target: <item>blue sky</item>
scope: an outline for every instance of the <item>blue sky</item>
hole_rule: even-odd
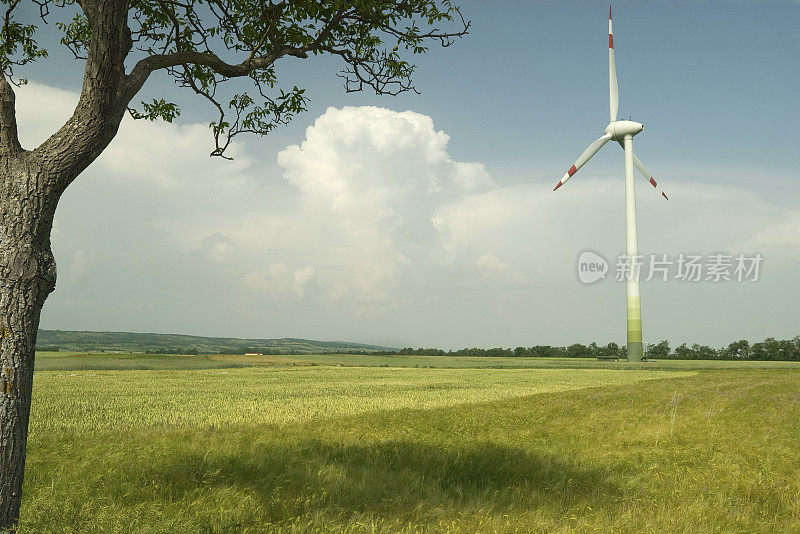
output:
[[[310,68],[308,63],[287,59],[279,72],[288,83],[307,87],[312,100],[309,112],[272,137],[277,143],[291,142],[329,106],[376,105],[400,111],[410,109],[434,117],[438,128],[455,135],[449,150],[457,159],[473,158],[499,168],[530,166],[530,162],[552,157],[572,160],[605,127],[607,102],[606,1],[537,2],[516,1],[488,2],[463,1],[464,12],[472,22],[471,35],[447,50],[433,48],[431,55],[418,57],[417,85],[423,94],[395,98],[361,94],[345,94],[335,74],[337,60],[318,60],[321,68]],[[679,152],[683,161],[721,161],[771,167],[787,161],[796,145],[797,93],[800,82],[796,56],[800,43],[797,28],[800,6],[796,1],[741,1],[687,2],[619,1],[614,4],[618,71],[621,95],[621,113],[647,124],[642,150],[659,158],[672,158]],[[54,66],[70,59],[68,53],[51,44],[55,61],[43,62],[30,69],[32,79],[78,90],[83,69]],[[183,99],[165,75],[151,80],[143,95],[175,94],[182,102],[184,119],[207,121],[211,115],[203,103],[191,97]],[[753,141],[758,134],[769,136],[770,143]]]
[[[231,165],[201,159],[211,146],[200,125],[213,118],[204,103],[177,91],[165,77],[152,80],[141,97],[175,95],[184,110],[179,126],[146,132],[155,125],[124,125],[111,155],[94,166],[63,196],[53,240],[60,272],[58,288],[45,306],[43,328],[130,330],[266,337],[289,336],[446,347],[624,340],[624,286],[607,280],[589,288],[576,282],[574,257],[588,247],[611,258],[623,249],[622,151],[609,145],[556,194],[549,190],[586,146],[601,134],[608,117],[606,2],[466,2],[462,5],[472,24],[470,37],[418,59],[416,82],[423,94],[393,97],[343,93],[335,60],[287,61],[280,65],[281,80],[308,88],[312,106],[292,124],[265,139],[250,138],[239,144],[241,157]],[[619,2],[613,5],[621,113],[645,124],[634,149],[671,196],[668,204],[645,185],[638,188],[641,251],[663,253],[763,252],[766,261],[762,280],[753,285],[642,284],[645,338],[720,344],[735,338],[789,337],[799,334],[794,274],[800,264],[800,166],[797,162],[800,4],[796,2]],[[81,66],[51,45],[52,58],[23,72],[34,84],[19,91],[21,132],[35,142],[66,113],[80,85]],[[322,142],[339,132],[367,145],[384,135],[439,163],[398,171],[398,160],[379,152],[359,152],[360,160],[384,188],[336,173],[334,164],[309,167]],[[452,186],[431,197],[422,182],[407,198],[385,194],[403,187],[408,172],[454,177]],[[372,233],[366,234],[348,217],[361,208],[359,193],[378,199]],[[343,179],[355,196],[343,209],[321,193]],[[164,179],[130,174],[144,153],[151,154]],[[31,102],[41,93],[56,109],[46,114],[24,106],[26,90]],[[161,134],[165,146],[176,143],[159,168],[158,149],[146,143]],[[183,171],[172,159],[176,145],[186,148]],[[442,141],[438,131],[450,137],[433,155],[426,143]],[[324,148],[353,152],[355,147],[328,143]],[[294,233],[272,234],[266,229],[290,227]],[[374,112],[363,106],[378,107],[395,113]],[[474,215],[495,204],[496,212]],[[329,238],[331,224],[341,233]]]

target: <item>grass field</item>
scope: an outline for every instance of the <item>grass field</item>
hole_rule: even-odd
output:
[[[20,532],[636,532],[800,532],[800,369],[706,369],[703,362],[669,362],[677,370],[657,371],[651,367],[595,369],[477,369],[460,360],[458,368],[429,368],[428,361],[404,357],[404,367],[382,367],[383,359],[353,362],[353,356],[237,361],[207,357],[178,358],[112,355],[106,363],[115,370],[79,370],[88,359],[105,357],[61,355],[37,367],[59,369],[37,372]],[[159,365],[157,370],[125,370],[125,361]]]
[[[466,403],[487,401],[594,386],[622,384],[668,376],[688,376],[688,372],[573,370],[567,373],[554,369],[519,370],[373,368],[328,367],[219,369],[184,371],[155,371],[151,370],[44,372],[37,373],[32,411],[37,415],[30,422],[30,435],[63,431],[119,430],[161,427],[220,428],[233,426],[299,422],[362,413],[406,408],[420,410]]]
[[[656,360],[640,363],[600,361],[593,358],[529,358],[438,356],[324,354],[293,355],[289,356],[191,355],[140,354],[134,353],[109,354],[78,352],[53,352],[43,351],[36,354],[36,370],[67,370],[174,369],[178,370],[231,368],[255,366],[317,366],[321,365],[383,367],[444,368],[491,368],[502,369],[525,368],[582,369],[688,370],[709,369],[800,369],[800,362],[776,361],[670,360]]]

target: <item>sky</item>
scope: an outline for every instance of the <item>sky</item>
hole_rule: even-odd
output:
[[[42,313],[42,329],[135,331],[246,337],[297,337],[403,346],[452,348],[625,341],[625,283],[614,280],[616,258],[625,248],[623,151],[610,143],[557,193],[552,188],[587,145],[601,135],[608,121],[607,3],[594,1],[542,2],[468,0],[461,3],[472,24],[469,36],[446,49],[435,48],[417,60],[416,84],[422,93],[390,97],[342,91],[336,59],[280,60],[278,74],[286,87],[305,86],[311,101],[308,111],[266,138],[243,138],[232,147],[233,162],[210,157],[212,110],[161,75],[149,81],[139,98],[175,97],[184,112],[174,124],[125,120],[110,148],[65,191],[58,208],[52,240],[59,280]],[[800,2],[744,1],[617,1],[613,8],[621,114],[646,125],[634,142],[635,151],[671,197],[666,201],[637,175],[639,252],[677,259],[678,255],[762,257],[758,280],[690,282],[673,278],[641,282],[644,340],[724,345],[736,339],[788,338],[800,334],[800,284],[800,165],[798,157]],[[43,29],[42,38],[52,57],[18,72],[31,82],[17,90],[18,123],[24,147],[33,148],[70,116],[80,89],[82,69]],[[578,277],[578,256],[589,249],[609,262],[607,279],[585,285]]]

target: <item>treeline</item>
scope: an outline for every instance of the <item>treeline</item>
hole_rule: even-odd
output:
[[[239,347],[226,348],[211,352],[199,352],[197,348],[174,347],[162,349],[152,349],[144,351],[147,354],[164,354],[187,355],[207,354],[236,355],[256,354],[284,356],[307,354],[344,354],[367,355],[375,354],[375,351],[355,350],[319,351],[268,348],[256,346],[241,346]],[[381,354],[396,354],[396,352],[387,352],[385,351]]]
[[[690,346],[684,343],[672,349],[666,340],[647,346],[646,357],[660,359],[725,360],[776,360],[800,361],[800,335],[789,340],[779,340],[768,338],[761,342],[751,344],[746,340],[736,341],[725,347],[717,348],[696,344]],[[531,347],[501,348],[469,348],[448,351],[432,348],[404,348],[398,351],[384,351],[373,353],[378,354],[453,356],[499,357],[535,357],[600,358],[626,358],[626,347],[613,342],[603,345],[593,342],[588,345],[578,343],[567,346],[536,345]]]
[[[452,356],[497,357],[573,357],[578,358],[589,357],[624,357],[627,349],[613,342],[600,346],[594,342],[588,345],[574,344],[566,347],[545,345],[538,345],[531,347],[503,348],[499,347],[486,349],[480,348],[468,348],[448,351],[432,348],[404,348],[396,352],[386,351],[375,353],[380,354]]]
[[[593,342],[587,345],[578,343],[567,346],[536,345],[531,347],[501,348],[468,348],[447,351],[434,348],[404,348],[400,350],[365,350],[355,349],[323,350],[275,348],[260,346],[241,345],[213,350],[204,350],[189,346],[175,346],[144,350],[148,354],[181,354],[185,355],[208,354],[220,354],[241,355],[249,353],[257,353],[282,356],[304,354],[342,353],[358,355],[423,355],[446,356],[499,357],[517,357],[606,358],[626,358],[626,346],[613,342],[602,345]],[[666,340],[647,346],[646,357],[656,359],[715,360],[800,361],[800,335],[788,340],[778,340],[774,338],[768,338],[761,342],[751,344],[746,340],[735,341],[724,347],[717,348],[696,344],[689,345],[685,343],[673,348]],[[37,351],[76,350],[58,346],[37,346]],[[108,352],[109,348],[97,348],[82,349],[103,352]],[[119,348],[112,351],[119,352]]]
[[[145,354],[163,354],[186,355],[198,355],[199,353],[197,349],[193,347],[192,348],[174,347],[173,348],[157,349],[149,349],[144,351]]]
[[[800,361],[800,335],[788,340],[779,340],[770,337],[761,342],[751,344],[746,340],[735,341],[726,347],[716,349],[711,347],[695,344],[689,346],[685,343],[670,351],[668,342],[664,341],[652,347],[648,352],[649,357],[668,359],[708,359],[731,360],[782,361]]]

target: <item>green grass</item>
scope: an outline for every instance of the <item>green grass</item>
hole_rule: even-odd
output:
[[[117,430],[151,427],[213,428],[271,423],[290,423],[402,408],[425,409],[603,385],[621,384],[670,376],[688,376],[688,372],[615,371],[586,369],[567,372],[551,369],[519,370],[375,368],[327,367],[286,367],[168,371],[155,370],[44,372],[36,373],[30,436],[63,431]]]
[[[672,370],[727,369],[800,369],[800,362],[784,361],[736,361],[714,360],[654,360],[637,363],[630,363],[626,361],[601,361],[594,358],[473,357],[463,356],[369,355],[339,354],[309,354],[288,356],[296,362],[306,362],[314,364],[368,366],[448,368],[506,368],[599,369]]]
[[[685,370],[714,369],[800,369],[800,362],[689,360],[661,360],[638,363],[599,361],[593,358],[527,358],[443,356],[382,355],[326,354],[309,354],[285,356],[201,355],[165,355],[161,354],[62,352],[41,351],[36,353],[36,370],[68,370],[177,369],[181,370],[200,369],[221,369],[254,366],[309,366],[328,365],[380,367],[461,368],[485,368],[508,369],[521,368],[546,369],[610,369]]]
[[[180,369],[213,369],[243,367],[250,365],[245,362],[219,360],[217,356],[209,355],[177,355],[126,353],[116,353],[68,352],[38,351],[35,358],[35,371],[66,370],[120,370],[143,369],[173,370]]]
[[[139,532],[144,533],[263,532],[800,532],[800,369],[745,370],[734,369],[669,372],[596,369],[431,369],[316,366],[292,367],[181,371],[54,371],[37,373],[20,532]]]

